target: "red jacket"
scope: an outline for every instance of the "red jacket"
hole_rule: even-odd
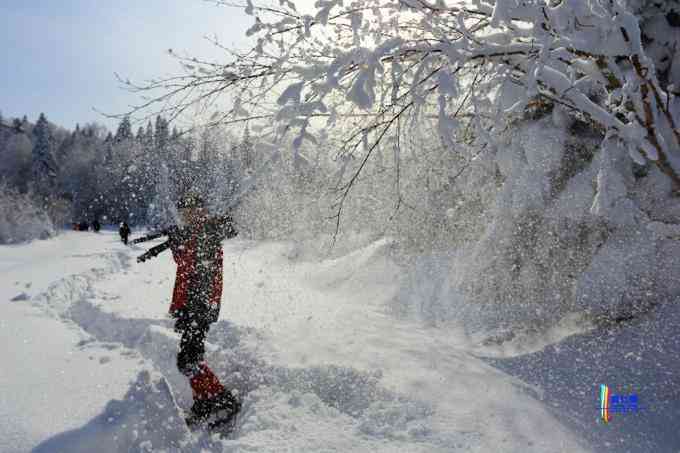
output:
[[[200,225],[173,229],[170,234],[170,245],[177,268],[176,277],[170,313],[175,318],[192,321],[211,323],[217,321],[219,315],[222,291],[223,277],[223,261],[222,240],[236,236],[236,232],[232,225],[231,218],[226,216],[209,219]]]

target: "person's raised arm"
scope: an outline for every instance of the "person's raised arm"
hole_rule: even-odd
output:
[[[155,257],[170,247],[170,240],[165,242],[150,249],[145,253],[141,255],[137,258],[137,262],[140,263]]]
[[[230,239],[237,236],[238,232],[234,226],[232,217],[228,214],[224,214],[222,215],[216,216],[211,219],[211,223],[212,222],[221,239]]]
[[[160,237],[165,236],[169,234],[169,229],[165,229],[158,232],[151,233],[145,236],[136,239],[130,242],[134,244],[140,243],[156,239]]]

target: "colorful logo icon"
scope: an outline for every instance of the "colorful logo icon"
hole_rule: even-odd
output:
[[[601,420],[606,424],[612,420],[612,414],[617,413],[636,413],[640,410],[639,403],[639,398],[637,393],[633,393],[631,388],[627,393],[620,391],[617,393],[611,393],[610,389],[606,384],[601,384],[599,394],[600,405],[599,407]]]
[[[601,418],[605,424],[611,422],[611,416],[609,412],[609,387],[604,384],[600,384],[600,406]]]

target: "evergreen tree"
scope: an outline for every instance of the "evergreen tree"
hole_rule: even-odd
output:
[[[159,165],[158,180],[155,187],[153,199],[147,214],[147,220],[153,227],[165,227],[177,223],[178,217],[175,206],[175,197],[173,189],[173,185],[170,180],[170,175],[167,166],[163,163]]]
[[[0,110],[0,154],[1,156],[5,149],[5,143],[9,134],[10,129],[11,131],[11,126],[5,124],[5,121],[2,115],[2,113]]]
[[[143,144],[147,151],[149,151],[152,147],[154,143],[154,138],[153,127],[151,122],[150,120],[147,124]]]
[[[106,164],[110,163],[113,159],[113,152],[114,138],[111,132],[109,132],[105,139],[103,143],[103,151],[104,163]]]
[[[53,155],[53,142],[51,130],[45,115],[42,112],[33,130],[33,134],[35,138],[32,155],[32,171],[33,177],[38,193],[45,195],[50,193],[56,174],[56,166]]]
[[[252,168],[253,162],[253,157],[254,146],[250,136],[249,128],[247,123],[243,135],[243,139],[239,148],[239,158],[241,161],[244,169],[248,169]]]
[[[195,145],[194,139],[192,136],[188,136],[181,141],[182,146],[182,150],[181,159],[183,163],[188,164],[191,162]]]
[[[143,222],[148,221],[151,209],[150,202],[154,199],[156,192],[156,188],[159,177],[159,165],[161,164],[157,161],[154,143],[154,130],[152,122],[149,120],[144,131],[140,131],[141,135],[138,152],[138,157],[135,161],[134,177],[133,184],[133,192],[135,200],[139,207],[135,214],[136,217],[135,222]]]
[[[141,126],[140,126],[135,137],[138,143],[142,144],[144,143],[145,135],[144,128]]]
[[[169,139],[169,126],[167,121],[159,115],[156,119],[155,130],[154,139],[155,137],[155,146],[162,156],[167,149]]]
[[[5,181],[11,187],[17,189],[22,193],[27,192],[32,180],[32,156],[33,146],[28,136],[22,133],[11,133],[5,144],[5,149],[0,157],[0,179]]]
[[[67,158],[68,154],[74,149],[76,141],[78,137],[76,131],[71,132],[73,133],[68,134],[64,140],[62,140],[56,150],[55,157],[60,169],[61,169],[62,165]]]
[[[120,142],[124,140],[132,139],[133,135],[131,123],[129,117],[126,115],[121,121],[118,127],[115,137],[115,142]]]
[[[22,121],[17,118],[16,117],[13,121],[13,122],[12,126],[16,133],[21,133],[25,131],[22,127]]]

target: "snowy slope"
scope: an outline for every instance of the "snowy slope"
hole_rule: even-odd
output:
[[[680,433],[677,428],[680,417],[680,337],[676,334],[680,325],[680,302],[662,303],[657,310],[621,325],[594,329],[584,334],[568,338],[530,354],[490,359],[491,363],[507,372],[543,389],[543,401],[552,406],[562,419],[579,432],[597,449],[621,452],[666,452],[677,453],[680,449]],[[597,393],[600,384],[607,384],[615,393],[618,387],[638,395],[640,409],[638,413],[613,414],[611,423],[604,425],[597,418]]]
[[[108,256],[116,250],[110,236],[105,239],[82,233],[67,233],[58,239],[34,242],[26,245],[0,247],[0,302],[2,309],[0,320],[0,342],[2,346],[0,380],[0,452],[27,451],[46,438],[80,426],[93,417],[112,399],[121,397],[127,390],[130,381],[141,367],[136,353],[127,354],[118,344],[92,343],[77,325],[38,307],[46,308],[44,302],[51,297],[67,297],[66,305],[72,303],[68,287],[81,286],[80,276],[92,272],[92,267],[102,267],[109,263]]]
[[[2,319],[16,330],[3,329],[3,354],[2,395],[17,395],[0,403],[0,451],[92,451],[95,444],[97,451],[264,451],[470,451],[565,452],[586,451],[580,440],[535,398],[537,391],[468,354],[462,333],[453,329],[445,335],[390,315],[386,307],[399,289],[399,269],[388,260],[389,241],[381,240],[338,259],[314,263],[291,260],[288,244],[229,241],[225,244],[225,280],[221,320],[210,330],[207,359],[223,381],[243,394],[244,408],[237,430],[229,440],[186,432],[180,412],[191,404],[189,386],[175,368],[177,338],[166,315],[175,269],[169,253],[141,266],[133,261],[142,248],[121,246],[110,231],[99,234],[69,233],[52,240],[1,249],[2,295],[10,317]],[[30,279],[30,300],[8,301],[19,293]],[[21,393],[32,396],[22,408]],[[27,362],[26,357],[40,357],[39,363]],[[44,412],[49,412],[52,422],[46,425]]]

